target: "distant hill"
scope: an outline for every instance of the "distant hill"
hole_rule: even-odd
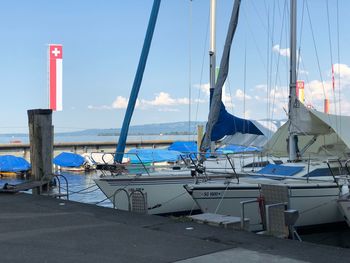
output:
[[[192,134],[196,133],[198,125],[203,125],[205,126],[206,122],[191,122],[190,127],[189,126],[189,122],[174,122],[170,123],[162,123],[150,124],[138,125],[130,126],[128,135],[157,135],[161,134],[165,135],[188,134],[190,130]],[[121,130],[120,128],[116,129],[111,128],[109,129],[88,129],[79,131],[69,132],[56,132],[55,135],[62,136],[110,136],[119,135]],[[29,133],[9,133],[5,134],[0,134],[0,137],[21,136],[27,136]],[[287,120],[274,120],[273,122],[278,128]],[[267,121],[265,120],[259,120],[262,121]]]
[[[205,126],[205,122],[191,122],[190,127],[188,122],[177,122],[173,123],[162,123],[152,124],[138,125],[130,126],[128,135],[140,135],[169,134],[188,134],[189,130],[193,133],[196,133],[197,126],[201,124]],[[120,128],[116,129],[88,129],[80,131],[72,132],[56,133],[56,135],[65,136],[96,136],[96,135],[103,136],[119,135],[121,130]]]

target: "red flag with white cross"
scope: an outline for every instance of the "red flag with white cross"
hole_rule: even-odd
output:
[[[62,59],[63,55],[62,50],[62,44],[49,44],[48,50],[49,76],[49,108],[55,111],[62,111]]]

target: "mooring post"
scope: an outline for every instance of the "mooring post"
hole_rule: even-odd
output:
[[[28,110],[29,133],[30,151],[30,157],[32,169],[32,176],[35,181],[41,181],[50,182],[52,178],[52,167],[53,145],[53,137],[52,114],[52,110],[48,109],[34,109],[32,110]],[[37,189],[33,189],[33,194],[40,194],[41,190],[39,186]]]

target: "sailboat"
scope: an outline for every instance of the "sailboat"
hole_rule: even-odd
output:
[[[305,107],[298,99],[296,93],[296,0],[291,0],[291,27],[290,41],[291,45],[290,70],[290,90],[288,120],[272,137],[264,148],[265,152],[279,156],[288,156],[288,162],[280,164],[270,164],[256,173],[249,173],[250,176],[238,180],[214,181],[184,186],[202,211],[227,215],[241,216],[241,202],[253,199],[257,199],[260,195],[260,184],[267,184],[284,185],[288,187],[290,203],[290,207],[299,211],[300,216],[295,226],[306,226],[338,222],[344,220],[337,207],[337,202],[342,182],[334,173],[336,169],[343,174],[344,163],[343,159],[348,157],[350,146],[350,138],[347,132],[350,126],[350,116],[339,116],[322,113]],[[261,220],[258,204],[247,208],[246,214],[252,225],[259,224]],[[209,146],[210,140],[209,133],[207,139],[202,147],[204,151]],[[215,124],[215,117],[213,113],[214,119],[209,121]],[[337,125],[340,121],[343,125]]]
[[[104,176],[94,181],[104,194],[114,203],[116,208],[126,210],[132,210],[134,199],[141,200],[141,206],[146,208],[147,213],[154,214],[184,213],[198,209],[198,207],[182,185],[193,183],[197,183],[203,181],[218,179],[224,180],[228,177],[235,176],[234,171],[230,166],[230,173],[209,173],[200,169],[168,170],[150,173],[146,172],[136,174],[132,174],[113,176]],[[242,133],[246,133],[255,134],[256,137],[264,135],[252,122],[232,116],[221,106],[221,112],[222,124],[226,125],[228,121],[232,124],[229,128],[225,127],[219,123],[212,131],[218,138],[227,134]],[[236,26],[238,17],[240,1],[236,0],[233,7],[228,36],[226,40],[225,49],[221,64],[225,64],[229,56],[229,51]],[[215,54],[215,45],[213,44],[210,51],[210,73],[211,83],[215,83],[215,66],[214,62]],[[215,0],[211,0],[211,43],[213,43],[215,31]],[[118,153],[116,156],[118,161],[123,155]],[[123,151],[123,147],[119,146],[118,142],[118,149]],[[151,18],[155,19],[155,15],[151,15]],[[241,125],[234,125],[234,121]],[[134,78],[139,80],[139,77]],[[204,175],[199,174],[204,172]]]

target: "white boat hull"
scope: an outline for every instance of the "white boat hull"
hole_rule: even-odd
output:
[[[323,183],[317,184],[313,183],[289,184],[289,188],[290,208],[298,210],[300,216],[295,226],[306,226],[331,223],[343,221],[342,217],[337,207],[337,201],[339,194],[339,189],[335,183]],[[193,185],[188,186],[189,191],[199,207],[204,212],[214,213],[226,215],[241,216],[241,206],[240,202],[249,200],[256,199],[260,196],[259,184],[234,184],[225,186],[208,183],[195,186]],[[260,224],[261,220],[259,212],[259,208],[257,203],[246,205],[245,213],[245,217],[250,218],[251,225],[255,225]]]
[[[199,210],[199,208],[183,186],[187,184],[195,183],[196,179],[188,175],[191,172],[187,171],[185,175],[178,175],[158,176],[154,175],[146,176],[148,175],[136,176],[124,176],[106,177],[95,180],[95,182],[104,194],[114,203],[117,209],[125,210],[129,209],[127,194],[121,190],[117,193],[114,201],[114,193],[120,189],[125,189],[129,194],[136,190],[141,191],[146,196],[147,200],[148,214],[158,214],[181,213],[189,212],[195,210]],[[222,178],[222,176],[212,176],[216,178]]]
[[[347,223],[350,228],[350,199],[349,194],[347,194],[338,199],[338,206],[340,210],[340,211]]]

